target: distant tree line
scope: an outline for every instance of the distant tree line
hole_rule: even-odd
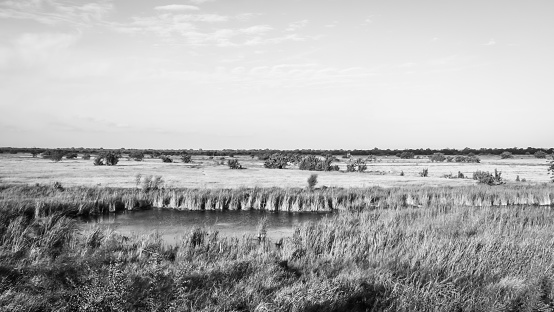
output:
[[[267,157],[274,154],[307,156],[308,155],[346,155],[369,156],[396,156],[404,158],[433,155],[439,153],[446,156],[463,155],[496,155],[500,156],[503,153],[509,153],[512,155],[534,155],[538,158],[543,158],[554,153],[554,148],[536,148],[532,147],[522,148],[477,148],[452,149],[448,148],[442,149],[387,149],[351,149],[347,150],[341,149],[302,149],[288,150],[266,149],[225,149],[221,150],[185,149],[127,149],[123,148],[117,149],[89,148],[78,147],[53,149],[43,148],[24,148],[0,147],[0,153],[14,154],[23,153],[27,153],[36,156],[48,151],[52,152],[56,151],[65,155],[70,153],[89,154],[100,154],[110,152],[129,155],[132,153],[141,153],[152,158],[158,158],[162,155],[171,156],[179,156],[186,154],[193,156],[197,156],[201,155],[214,157],[225,156],[246,156],[258,157],[260,156]]]

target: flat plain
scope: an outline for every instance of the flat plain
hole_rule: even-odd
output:
[[[142,161],[135,161],[125,157],[121,158],[116,166],[94,166],[92,160],[73,159],[56,162],[38,157],[33,159],[29,154],[0,154],[0,182],[12,184],[46,184],[58,182],[65,186],[82,186],[135,187],[136,175],[162,176],[166,187],[175,188],[229,188],[252,187],[305,187],[307,178],[312,173],[318,174],[318,186],[339,187],[365,187],[378,186],[383,187],[406,186],[460,186],[476,184],[471,175],[477,170],[493,172],[496,168],[507,183],[515,182],[517,176],[529,183],[537,183],[548,182],[547,160],[528,156],[516,156],[511,159],[502,159],[498,156],[480,156],[481,163],[432,162],[426,157],[419,159],[401,159],[397,157],[380,157],[374,162],[367,162],[367,171],[362,173],[330,172],[313,172],[300,170],[294,166],[284,169],[265,169],[262,161],[248,156],[234,157],[247,169],[239,170],[231,170],[224,162],[231,157],[211,159],[207,156],[193,156],[193,163],[182,163],[178,157],[173,157],[174,163],[165,163],[158,159],[146,158]],[[341,172],[346,170],[347,159],[337,158]],[[450,179],[443,176],[451,174],[456,177],[459,171],[465,175],[466,179]],[[426,167],[429,171],[428,177],[420,177],[419,173]]]

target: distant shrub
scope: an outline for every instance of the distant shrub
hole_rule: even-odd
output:
[[[403,152],[397,157],[400,157],[402,159],[413,159],[415,158],[415,154],[412,152]]]
[[[404,176],[405,175],[403,171],[401,171],[400,176]]]
[[[455,162],[460,163],[480,163],[480,159],[477,156],[473,155],[474,156],[469,155],[465,156],[461,155],[457,155],[454,159]]]
[[[524,178],[520,181],[522,182],[526,182],[528,181]]]
[[[299,170],[322,171],[333,171],[338,170],[338,166],[334,166],[330,164],[336,159],[333,156],[329,155],[322,159],[320,157],[313,155],[308,155],[301,160],[299,164]]]
[[[446,157],[441,153],[434,153],[433,155],[429,157],[432,162],[442,162],[446,160]]]
[[[185,153],[181,155],[181,159],[183,163],[190,163],[192,162],[192,158],[190,154],[186,153]]]
[[[36,158],[40,152],[38,149],[32,149],[30,152],[31,156],[34,158]]]
[[[422,177],[428,177],[428,168],[425,168],[418,174]]]
[[[446,161],[449,162],[453,162],[454,161],[454,157],[452,156],[447,156]]]
[[[457,177],[460,179],[464,179],[465,177],[463,173],[459,171]]]
[[[317,174],[311,174],[307,181],[308,185],[308,188],[311,190],[313,190],[315,186],[318,182],[317,180],[318,176]]]
[[[97,155],[93,161],[93,164],[96,166],[102,166],[104,165],[104,161],[102,156],[98,155],[98,157]]]
[[[362,158],[358,158],[356,161],[352,161],[348,164],[347,165],[346,171],[349,172],[363,172],[368,169],[367,168],[366,162]]]
[[[520,178],[518,174],[515,181],[517,182],[520,182]]]
[[[120,156],[120,154],[111,151],[105,154],[104,153],[105,164],[108,166],[113,166],[117,164],[119,160]]]
[[[170,157],[166,155],[162,155],[161,157],[160,155],[160,159],[165,163],[172,163],[173,161]]]
[[[111,166],[115,166],[118,162],[121,154],[111,151],[107,152],[105,152],[100,154],[94,159],[93,164],[96,166],[100,166],[104,165]]]
[[[244,169],[237,159],[230,159],[227,161],[227,165],[228,165],[230,169]]]
[[[140,151],[132,151],[129,155],[129,157],[136,161],[143,161],[144,157],[145,157],[144,152]]]
[[[82,158],[84,160],[90,160],[91,156],[91,155],[87,153],[83,155]]]
[[[265,159],[264,166],[265,168],[274,169],[285,169],[288,165],[288,157],[282,154],[276,153],[271,155],[270,155]],[[262,156],[263,159],[266,156]]]
[[[493,185],[497,185],[504,184],[504,182],[501,176],[501,172],[500,172],[495,169],[494,175],[488,172],[482,171],[477,171],[473,173],[473,179],[478,181],[478,182],[482,184]]]
[[[65,155],[66,159],[76,159],[78,157],[77,153],[72,152],[70,153],[69,153]]]
[[[501,159],[509,159],[513,158],[513,156],[511,152],[506,151],[500,154]]]
[[[535,158],[544,159],[546,158],[547,154],[545,151],[540,150],[538,151],[534,154]]]
[[[65,152],[57,150],[56,151],[52,151],[48,157],[46,158],[48,158],[55,162],[58,162],[62,160],[64,155],[65,155]]]

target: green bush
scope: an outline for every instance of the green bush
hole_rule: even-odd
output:
[[[65,155],[66,160],[67,159],[76,159],[78,157],[77,153],[72,152]]]
[[[145,154],[144,156],[144,152],[140,151],[132,151],[129,155],[129,157],[136,161],[143,161]]]
[[[513,156],[511,152],[506,151],[500,154],[501,159],[509,159],[513,158]]]
[[[478,181],[478,182],[482,184],[493,185],[500,185],[505,183],[502,178],[501,176],[501,172],[496,169],[495,170],[494,175],[488,172],[482,171],[477,171],[473,173],[473,179]]]
[[[184,153],[181,155],[181,159],[183,163],[190,163],[192,162],[192,158],[190,154],[186,153]]]
[[[347,165],[346,171],[349,172],[364,172],[367,168],[367,166],[365,162],[366,161],[361,158],[359,158],[355,161],[352,161],[348,164]]]
[[[84,160],[90,160],[91,156],[90,154],[86,153],[82,156],[83,161]]]
[[[169,156],[163,155],[159,157],[161,158],[160,159],[165,163],[172,163],[173,161]]]
[[[334,166],[330,164],[336,159],[333,156],[329,155],[322,159],[317,156],[313,155],[307,155],[300,161],[299,166],[299,170],[322,171],[333,171],[338,170],[338,166]]]
[[[432,162],[442,162],[446,160],[446,158],[444,154],[440,153],[434,153],[433,155],[429,157]]]
[[[454,158],[454,160],[455,162],[460,163],[480,163],[480,159],[477,156],[473,155],[469,155],[465,156],[461,155],[459,155]]]
[[[540,150],[538,151],[534,154],[535,158],[544,159],[546,158],[547,154],[545,151]]]
[[[412,152],[403,152],[398,155],[401,159],[413,159],[415,158],[415,154]]]
[[[114,166],[118,163],[120,156],[120,154],[115,152],[109,151],[110,152],[105,152],[100,154],[94,159],[93,164],[96,166],[100,166],[105,165],[110,166]]]
[[[266,157],[266,155],[262,155],[261,154],[260,159],[264,159],[265,158],[264,166],[265,168],[274,169],[284,169],[288,166],[289,158],[282,154],[276,153]]]
[[[237,159],[230,159],[227,161],[227,165],[228,165],[230,169],[244,169]]]
[[[64,151],[56,150],[51,152],[48,158],[55,162],[58,162],[62,160],[65,153]]]

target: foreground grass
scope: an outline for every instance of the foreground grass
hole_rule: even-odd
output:
[[[278,246],[268,241],[259,241],[251,237],[223,238],[211,230],[199,228],[187,233],[176,246],[166,246],[157,235],[127,238],[99,227],[80,233],[75,230],[75,221],[61,215],[67,210],[42,210],[38,214],[35,208],[15,204],[9,198],[21,190],[7,188],[1,191],[0,212],[0,307],[6,311],[349,311],[554,311],[552,283],[554,279],[554,212],[548,207],[500,206],[466,207],[444,202],[431,202],[421,208],[393,206],[382,208],[349,210],[315,223],[304,224]],[[35,201],[47,191],[57,195],[58,190],[41,190],[29,188],[27,195],[37,194]]]

